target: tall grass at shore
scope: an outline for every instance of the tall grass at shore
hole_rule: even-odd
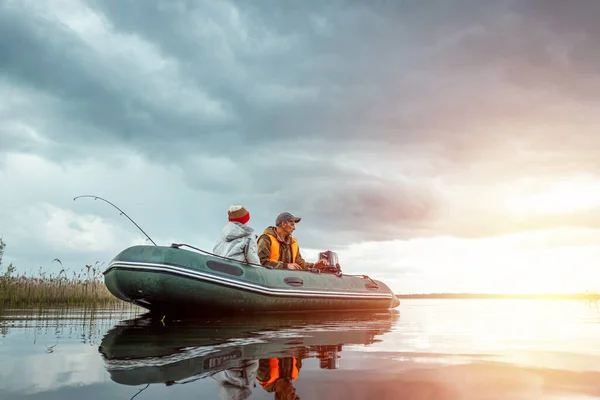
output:
[[[55,306],[92,306],[130,307],[130,304],[115,298],[108,290],[104,284],[101,269],[102,265],[97,262],[93,265],[87,265],[77,272],[62,268],[58,274],[47,273],[40,268],[37,276],[29,276],[25,274],[18,274],[12,263],[8,265],[2,263],[6,244],[0,236],[0,309],[14,307],[25,307],[29,308],[36,307],[42,309]],[[58,263],[63,266],[62,262],[58,259],[53,259]]]
[[[117,306],[121,303],[127,304],[116,298],[109,292],[104,284],[100,267],[97,262],[94,266],[87,265],[78,272],[63,269],[57,274],[47,273],[40,268],[37,276],[21,274],[17,274],[15,269],[12,265],[0,266],[0,308],[11,307],[36,307],[43,308],[55,306]]]

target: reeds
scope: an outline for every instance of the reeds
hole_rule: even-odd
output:
[[[58,274],[46,273],[40,268],[37,276],[18,275],[13,265],[5,266],[0,266],[0,308],[11,307],[37,307],[44,308],[50,306],[114,306],[120,302],[126,304],[112,295],[104,285],[101,268],[97,262],[94,266],[87,265],[78,273],[62,269]]]

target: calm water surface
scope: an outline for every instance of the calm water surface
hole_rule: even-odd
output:
[[[578,301],[515,300],[404,300],[396,312],[343,315],[319,314],[279,317],[255,317],[186,321],[149,319],[139,312],[118,310],[51,310],[42,315],[30,310],[5,311],[0,320],[0,399],[268,399],[600,399],[600,312],[596,305]]]

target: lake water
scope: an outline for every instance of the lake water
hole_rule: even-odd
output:
[[[379,313],[299,315],[295,316],[204,319],[194,321],[152,320],[133,310],[49,310],[42,315],[30,310],[5,311],[0,320],[0,399],[196,399],[276,399],[275,391],[279,391],[283,399],[393,399],[600,399],[600,312],[596,305],[580,301],[520,300],[403,300],[397,311]],[[278,370],[280,380],[273,379]]]

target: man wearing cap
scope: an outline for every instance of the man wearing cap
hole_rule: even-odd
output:
[[[292,237],[292,233],[295,229],[295,224],[300,222],[301,218],[295,216],[288,212],[283,212],[276,217],[275,226],[268,226],[258,240],[258,254],[262,265],[266,266],[270,266],[277,269],[289,269],[296,270],[314,268],[319,268],[327,265],[326,260],[320,260],[315,263],[306,262],[302,257],[300,253],[298,244],[296,239]]]

